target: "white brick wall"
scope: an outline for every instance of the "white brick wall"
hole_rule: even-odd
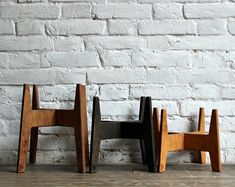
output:
[[[116,120],[125,119],[136,119],[138,113],[139,97],[144,95],[153,97],[153,106],[169,109],[169,129],[174,130],[188,131],[196,128],[198,111],[199,107],[205,107],[207,116],[205,121],[209,122],[210,110],[217,107],[219,111],[222,158],[222,163],[235,163],[235,33],[235,0],[229,0],[0,0],[0,163],[16,163],[21,110],[22,88],[23,83],[40,83],[41,107],[72,108],[74,99],[75,83],[82,83],[87,85],[87,99],[89,130],[91,125],[92,97],[96,95],[100,96],[103,118]],[[61,162],[75,162],[75,152],[73,128],[41,128],[38,149],[38,162],[44,163]],[[110,140],[102,142],[100,158],[102,162],[141,162],[138,141],[118,140]],[[183,160],[190,161],[190,155],[187,151],[169,155],[169,161],[176,162]]]

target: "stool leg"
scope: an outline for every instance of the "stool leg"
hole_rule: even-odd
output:
[[[160,136],[161,136],[160,139],[160,149],[158,158],[159,158],[158,168],[158,172],[164,172],[166,168],[167,156],[167,138],[168,134],[167,125],[167,114],[166,110],[162,110],[161,113],[161,119]]]
[[[19,148],[18,155],[17,172],[19,173],[23,173],[25,171],[27,159],[28,148],[29,144],[30,134],[30,129],[28,127],[24,127],[27,125],[22,125],[21,133],[20,138]]]
[[[38,141],[38,129],[40,128],[36,127],[32,127],[34,128],[31,128],[31,132],[30,145],[30,150],[29,163],[34,164],[36,161],[37,143]]]
[[[192,162],[195,163],[205,164],[206,162],[206,152],[202,151],[195,151],[194,154]],[[204,108],[200,108],[199,113],[198,131],[202,133],[205,133],[205,113]]]
[[[139,116],[139,120],[143,122],[144,118],[144,114],[145,110],[144,111],[145,107],[145,97],[141,97],[140,102]],[[146,157],[145,153],[146,153],[144,145],[144,140],[142,139],[138,140],[140,141],[140,147],[142,160],[143,164],[146,164]]]
[[[17,172],[20,173],[24,172],[25,170],[27,160],[27,156],[29,143],[31,126],[30,122],[32,122],[31,109],[32,111],[30,96],[30,92],[29,85],[24,85],[23,98],[22,107],[21,122],[20,133],[19,142],[18,155],[17,168]]]
[[[211,148],[209,152],[210,156],[212,170],[216,172],[221,172],[222,168],[221,166],[220,151],[219,133],[218,118],[218,112],[217,110],[213,110],[212,113],[211,122],[210,126],[209,135],[211,143],[210,148]]]
[[[37,127],[33,127],[31,130],[30,146],[30,150],[29,163],[33,164],[36,162],[37,142],[38,144],[38,132],[39,128]],[[38,87],[35,85],[33,85],[33,90],[32,105],[32,109],[37,109],[41,108],[39,106],[39,98]]]
[[[159,157],[160,145],[160,128],[159,117],[159,113],[158,108],[154,108],[153,111],[153,123],[154,131],[155,145],[155,149],[156,163],[160,162],[159,161]]]
[[[77,160],[78,168],[79,172],[84,173],[86,172],[86,165],[88,161],[88,139],[87,120],[86,100],[85,86],[81,85],[77,85],[76,90],[75,102],[75,106],[74,108],[77,112],[78,110],[78,124],[74,126],[75,138],[76,144]]]
[[[101,138],[101,117],[100,112],[99,99],[98,97],[94,97],[93,101],[93,105],[92,122],[92,129],[91,136],[90,153],[90,159],[89,172],[92,173],[96,172],[96,168],[98,163],[99,154]]]
[[[74,108],[79,110],[80,118],[82,119],[81,124],[83,124],[83,132],[85,144],[85,150],[86,164],[90,163],[89,162],[89,158],[88,137],[88,130],[87,119],[86,96],[86,90],[84,85],[82,85],[78,84],[76,88],[75,106],[76,107]]]
[[[82,128],[76,127],[74,127],[75,137],[76,147],[77,159],[78,171],[81,173],[85,173],[86,171],[86,160],[85,145],[84,138],[82,134],[83,134],[82,132]]]
[[[145,103],[145,108],[144,125],[143,123],[145,130],[146,128],[146,134],[144,135],[145,139],[145,147],[147,160],[148,168],[149,172],[156,172],[156,165],[155,150],[154,133],[153,128],[152,113],[151,98],[149,97],[147,97]]]
[[[144,146],[144,142],[141,138],[139,141],[140,143],[140,147],[142,160],[143,164],[146,164],[146,157],[145,153],[146,151]]]

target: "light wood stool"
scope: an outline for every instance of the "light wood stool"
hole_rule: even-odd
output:
[[[59,126],[66,126],[74,128],[76,145],[78,171],[82,173],[86,173],[86,165],[88,162],[88,139],[87,120],[86,99],[85,86],[78,84],[76,88],[76,93],[74,109],[72,110],[46,109],[40,109],[39,104],[39,98],[38,89],[36,85],[33,86],[33,95],[31,103],[30,90],[30,86],[26,84],[24,86],[22,107],[21,122],[18,153],[17,172],[20,173],[24,172],[26,167],[28,148],[29,142],[30,140],[30,155],[29,162],[33,164],[36,160],[36,156],[38,136],[38,127]]]
[[[152,106],[150,97],[141,97],[139,117],[139,120],[129,121],[102,121],[100,111],[99,98],[94,96],[93,103],[92,126],[91,142],[90,155],[90,163],[89,170],[91,173],[96,172],[96,166],[97,168],[101,140],[110,139],[124,138],[131,139],[139,139],[140,141],[142,157],[144,164],[146,160],[148,167],[148,171],[152,172],[156,172],[156,165],[154,145],[154,139],[152,117]]]
[[[153,120],[155,131],[155,140],[156,148],[155,146],[156,151],[158,167],[158,172],[164,172],[166,168],[167,157],[167,153],[171,151],[187,150],[191,150],[195,151],[195,156],[193,162],[197,163],[206,164],[206,158],[205,151],[209,152],[211,163],[212,171],[221,172],[220,145],[219,137],[218,116],[218,111],[214,109],[212,113],[210,125],[209,134],[205,134],[205,118],[204,109],[200,108],[199,114],[199,118],[198,131],[192,132],[182,133],[172,132],[168,132],[167,117],[167,111],[163,109],[161,112],[161,120],[159,123],[159,118],[158,109],[154,107],[153,114]]]

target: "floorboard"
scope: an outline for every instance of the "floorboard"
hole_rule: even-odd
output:
[[[16,187],[39,187],[54,186],[58,187],[67,186],[129,186],[185,186],[201,186],[205,187],[210,186],[221,186],[225,187],[230,186],[235,186],[235,165],[223,165],[223,172],[221,173],[211,172],[211,169],[209,165],[188,164],[182,164],[168,165],[165,173],[148,173],[147,168],[141,164],[111,165],[112,164],[100,165],[99,166],[96,174],[80,174],[76,172],[77,170],[76,165],[39,165],[28,165],[25,173],[21,174],[15,173],[16,167],[3,165],[0,166],[0,186],[7,187],[7,186]]]

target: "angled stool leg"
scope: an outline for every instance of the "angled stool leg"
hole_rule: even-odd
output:
[[[87,118],[86,101],[85,97],[86,99],[85,87],[82,85],[77,85],[76,91],[75,102],[75,109],[78,113],[78,124],[74,127],[76,146],[77,160],[78,168],[79,172],[84,173],[86,172],[86,164],[88,161],[88,142],[87,123]]]
[[[152,111],[151,98],[149,97],[147,97],[145,102],[145,106],[144,123],[144,128],[146,129],[146,133],[144,134],[145,140],[145,145],[146,155],[148,167],[149,172],[156,172],[156,163],[155,150],[154,133],[152,117]]]
[[[139,120],[143,121],[144,119],[144,114],[145,110],[144,112],[145,104],[145,97],[141,97],[140,105],[139,114]],[[140,147],[142,160],[143,164],[146,164],[146,157],[145,153],[146,153],[144,146],[144,142],[143,139],[140,139]]]
[[[82,130],[82,128],[76,127],[74,127],[75,138],[76,146],[77,162],[78,167],[78,171],[81,173],[85,173],[86,171],[86,163],[85,146],[84,142],[81,138]]]
[[[139,141],[140,143],[140,148],[141,152],[142,162],[144,164],[146,164],[146,155],[145,154],[146,150],[145,152],[144,142],[141,138]]]
[[[31,105],[30,92],[29,85],[24,85],[23,99],[22,112],[21,125],[20,130],[19,145],[18,152],[17,171],[19,173],[21,173],[25,171],[26,164],[27,160],[27,156],[29,143],[30,136],[31,124],[32,121],[31,116],[29,115],[27,114],[31,113],[32,109]],[[29,116],[30,116],[30,117],[26,117]]]
[[[84,85],[82,85],[78,84],[76,87],[76,94],[75,107],[77,107],[79,111],[80,119],[80,123],[82,130],[82,135],[84,136],[80,137],[84,140],[85,151],[85,155],[86,163],[88,166],[89,160],[89,154],[88,131],[87,119],[86,96],[86,89]]]
[[[36,161],[37,143],[38,141],[38,129],[40,128],[36,127],[32,127],[34,128],[31,128],[30,148],[29,163],[34,164]]]
[[[100,144],[101,140],[101,117],[100,110],[99,99],[98,97],[94,97],[93,100],[93,105],[92,122],[92,129],[91,136],[90,153],[90,159],[89,172],[91,173],[96,172],[96,168],[98,163],[99,153]]]
[[[161,110],[161,118],[160,135],[160,149],[158,159],[159,157],[158,168],[158,172],[164,172],[166,168],[167,156],[168,151],[167,142],[168,133],[167,120],[167,114],[166,110]]]
[[[199,113],[198,131],[201,133],[205,133],[205,113],[204,108],[200,108]],[[202,151],[195,151],[194,154],[192,162],[196,163],[205,164],[206,162],[206,152]]]
[[[158,108],[154,108],[153,111],[153,122],[154,132],[155,146],[155,150],[156,162],[158,165],[159,159],[158,155],[159,157],[160,145],[160,129],[159,114]]]
[[[38,132],[39,128],[37,127],[32,127],[31,130],[30,147],[29,163],[34,164],[36,161],[37,143],[38,141]],[[33,85],[33,90],[32,105],[32,109],[39,109],[39,100],[38,87],[35,85]]]
[[[218,119],[218,111],[214,109],[212,112],[211,120],[209,133],[210,143],[210,148],[209,152],[210,156],[212,170],[217,172],[221,172],[222,168],[221,167],[220,148],[219,132]]]
[[[26,126],[25,123],[23,123],[21,129],[20,137],[20,141],[18,142],[20,142],[18,154],[18,155],[17,172],[20,173],[24,172],[25,170],[26,165],[27,161],[27,156],[29,143],[30,135],[30,128],[23,128],[23,126]]]

